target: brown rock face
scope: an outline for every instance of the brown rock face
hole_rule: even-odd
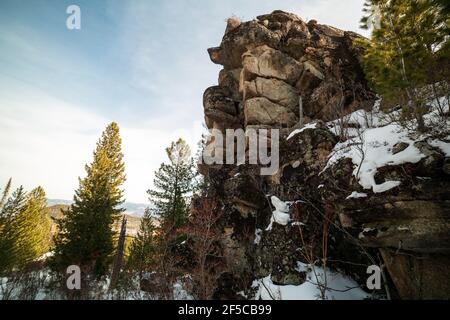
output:
[[[225,217],[222,222],[226,239],[224,245],[229,261],[228,272],[221,278],[216,298],[236,298],[236,292],[243,290],[251,295],[250,287],[253,280],[271,275],[274,283],[297,285],[305,281],[304,276],[296,270],[296,261],[304,261],[310,253],[319,258],[326,248],[328,262],[327,267],[340,270],[365,286],[367,265],[384,264],[392,296],[404,298],[449,298],[448,280],[449,276],[448,260],[450,244],[448,158],[424,142],[417,146],[426,157],[415,166],[387,166],[380,169],[375,179],[408,180],[400,192],[396,189],[382,194],[371,194],[361,199],[346,199],[351,192],[360,189],[352,174],[354,167],[348,158],[325,170],[329,155],[339,140],[327,127],[325,122],[373,105],[375,94],[369,90],[358,60],[361,49],[351,43],[358,35],[320,24],[313,20],[307,23],[295,15],[276,10],[247,23],[229,19],[226,31],[220,46],[208,50],[212,61],[224,67],[219,75],[218,86],[209,87],[204,93],[204,109],[206,126],[217,129],[280,128],[279,170],[273,176],[261,176],[257,165],[201,165],[201,171],[210,179],[212,192],[224,206]],[[275,223],[271,231],[266,231],[274,209],[269,199],[272,195],[293,203],[290,209],[291,222],[300,221],[305,224],[300,228],[292,222],[285,226]],[[286,139],[293,130],[301,127],[300,117],[307,123],[313,120],[317,123]],[[395,146],[393,152],[402,152],[407,146],[399,144]],[[421,180],[415,176],[431,177],[435,180]],[[437,290],[439,282],[447,283]]]
[[[285,127],[292,127],[295,123],[296,118],[294,113],[287,108],[278,104],[272,102],[266,98],[262,97],[254,98],[246,100],[244,107],[245,119],[245,125],[267,125]]]
[[[290,83],[295,83],[302,73],[303,67],[302,65],[294,59],[280,51],[264,45],[249,51],[243,54],[242,59],[243,59],[242,64],[244,69],[248,75],[254,75],[267,78],[274,78]]]
[[[286,107],[290,110],[294,112],[298,109],[299,99],[296,89],[288,84],[282,81],[275,79],[270,79],[258,77],[252,81],[246,81],[244,91],[244,100],[250,99],[254,97],[263,97],[279,105]]]
[[[261,108],[255,108],[254,103],[246,104],[247,100],[257,97],[267,98],[271,102],[287,108],[284,118],[290,117],[295,122],[299,117],[298,103],[301,96],[304,104],[303,116],[312,119],[330,120],[336,118],[336,114],[342,115],[371,104],[374,94],[369,90],[357,60],[360,49],[353,46],[352,41],[357,35],[314,22],[306,23],[297,16],[277,10],[271,14],[259,16],[256,20],[242,23],[234,19],[229,20],[226,32],[219,47],[208,49],[212,62],[225,66],[219,77],[219,86],[226,91],[226,96],[240,106],[240,114],[229,113],[244,125],[244,118],[253,117],[250,113],[259,112]],[[206,113],[206,123],[211,129],[214,122]],[[267,105],[267,101],[259,100],[263,108]],[[280,122],[284,127],[292,123]],[[272,104],[277,113],[281,110]],[[266,119],[262,118],[262,124],[267,123]],[[247,105],[251,107],[249,111],[245,110]],[[287,112],[294,112],[294,116]]]

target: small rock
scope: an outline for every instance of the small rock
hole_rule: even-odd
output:
[[[409,144],[405,142],[398,142],[400,143],[396,143],[393,147],[392,152],[394,155],[403,151],[410,146],[409,145]]]
[[[225,34],[234,30],[241,25],[241,21],[236,18],[232,17],[227,20],[227,25],[226,29]]]

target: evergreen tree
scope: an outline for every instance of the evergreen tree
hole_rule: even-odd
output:
[[[150,201],[153,207],[154,213],[160,217],[161,224],[161,228],[169,232],[181,226],[186,222],[188,209],[187,197],[193,192],[194,167],[193,160],[190,153],[190,149],[184,140],[180,139],[172,144],[166,150],[170,163],[168,164],[161,164],[160,168],[155,174],[154,184],[156,189],[148,191]]]
[[[193,159],[190,154],[190,149],[184,140],[180,139],[172,144],[166,150],[170,163],[161,165],[159,169],[155,174],[154,185],[156,189],[148,191],[150,202],[155,213],[159,218],[159,222],[157,248],[158,264],[157,270],[170,278],[176,273],[176,268],[180,259],[177,253],[178,245],[187,238],[177,232],[187,221],[189,204],[188,199],[192,195],[194,188],[194,166]]]
[[[12,178],[10,178],[5,186],[4,191],[3,189],[2,195],[0,199],[0,220],[3,216],[3,211],[4,205],[8,197],[10,190],[12,182]]]
[[[129,270],[137,271],[142,278],[143,273],[152,271],[152,266],[154,266],[156,251],[156,245],[155,241],[156,233],[156,228],[150,210],[147,208],[141,221],[139,230],[131,245],[131,246],[127,263]]]
[[[27,194],[20,186],[9,198],[8,196],[11,185],[10,179],[3,192],[0,202],[0,272],[5,272],[10,271],[15,268],[21,268],[40,257],[49,250],[51,239],[51,224],[47,209],[47,204],[44,190],[40,186]]]
[[[21,210],[14,219],[12,232],[14,241],[15,264],[19,267],[23,267],[49,251],[51,242],[51,223],[47,208],[47,202],[45,192],[41,187],[37,187],[27,195],[25,204]]]
[[[197,166],[197,170],[195,170],[195,175],[193,181],[193,190],[194,196],[206,196],[212,190],[210,178],[208,176],[201,174],[201,166],[203,166],[203,152],[206,147],[208,138],[206,134],[202,134],[202,138],[197,145],[197,152],[195,156],[195,161]]]
[[[442,9],[434,1],[418,0],[407,1],[403,0],[367,0],[365,8],[366,15],[361,20],[363,27],[374,27],[370,41],[359,40],[366,50],[362,58],[362,63],[367,77],[377,92],[382,95],[385,100],[404,105],[403,114],[406,118],[410,116],[417,121],[419,131],[426,130],[423,118],[425,111],[425,102],[420,91],[424,86],[435,81],[443,76],[435,76],[439,71],[435,64],[444,56],[448,58],[448,17],[444,17],[440,14]]]
[[[447,17],[448,20],[448,16],[450,13],[450,2],[447,0],[429,0],[431,4],[437,7],[442,17]]]
[[[123,202],[123,191],[121,187],[125,180],[123,157],[121,149],[121,140],[118,125],[113,122],[107,126],[96,146],[92,165],[86,165],[86,177],[79,180],[79,188],[75,193],[74,202],[64,214],[63,219],[58,222],[60,232],[55,239],[55,253],[53,261],[56,269],[64,269],[73,264],[79,265],[86,273],[93,273],[98,277],[106,274],[114,252],[114,236],[113,226],[124,209],[119,207]]]
[[[26,195],[22,187],[20,187],[9,196],[11,185],[11,179],[10,179],[3,191],[0,206],[0,274],[10,271],[16,264],[16,256],[14,252],[14,219],[23,209],[26,199]]]

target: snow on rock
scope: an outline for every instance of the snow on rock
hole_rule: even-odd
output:
[[[264,230],[259,229],[258,227],[255,231],[255,235],[254,244],[257,245],[260,243],[263,231]]]
[[[54,256],[54,252],[53,251],[49,251],[51,252],[48,252],[44,254],[36,260],[39,261],[44,261],[48,259],[49,258]]]
[[[354,191],[353,193],[352,191],[352,195],[351,193],[346,199],[348,200],[349,199],[366,198],[367,196],[367,194],[365,193],[360,193],[356,191]]]
[[[271,199],[272,204],[275,208],[275,211],[286,212],[286,213],[289,212],[289,207],[287,203],[283,201],[282,201],[278,198],[276,196],[272,196]]]
[[[387,181],[383,183],[378,185],[374,184],[373,187],[373,192],[376,193],[382,193],[389,190],[399,186],[402,183],[399,181]]]
[[[429,135],[414,135],[405,128],[389,120],[399,116],[399,111],[394,111],[388,116],[379,110],[380,101],[376,102],[372,111],[357,110],[341,119],[328,122],[329,130],[335,134],[341,134],[341,122],[353,125],[345,129],[349,139],[336,145],[324,170],[343,158],[351,158],[354,165],[354,170],[353,174],[364,189],[371,190],[375,193],[381,193],[400,185],[402,181],[386,181],[380,184],[376,183],[374,178],[378,168],[391,165],[398,165],[406,163],[416,163],[425,157],[413,143],[427,140],[430,145],[441,150],[446,156],[450,156],[450,136],[438,140],[431,136],[435,133],[439,134],[449,128],[450,120],[443,120],[439,114],[437,101],[433,98],[431,111],[424,116],[424,121],[431,130]],[[448,112],[449,108],[447,97],[440,97],[440,106],[444,112]],[[407,147],[403,150],[395,151],[394,145],[404,143]]]
[[[330,167],[343,158],[351,158],[354,165],[353,175],[357,178],[359,183],[364,189],[371,190],[375,193],[381,193],[391,189],[400,185],[401,181],[386,181],[380,184],[376,183],[374,178],[378,168],[390,165],[398,165],[406,163],[416,163],[425,157],[414,145],[414,141],[408,135],[408,131],[397,124],[390,124],[382,127],[367,129],[358,136],[336,145],[328,161],[326,168]],[[402,151],[395,154],[392,152],[393,146],[401,142],[407,143],[408,147]]]
[[[446,157],[450,157],[450,143],[439,140],[432,140],[428,142],[431,146],[439,148],[445,155]],[[449,137],[447,137],[447,140],[450,140]]]
[[[261,279],[255,280],[252,285],[256,290],[255,300],[318,300],[322,299],[331,300],[361,300],[370,298],[371,295],[362,290],[354,280],[344,275],[327,270],[325,273],[323,268],[299,263],[297,270],[300,272],[307,272],[306,281],[302,284],[297,286],[291,285],[280,286],[273,283],[270,275]],[[327,287],[324,298],[318,286],[326,283]]]
[[[278,198],[276,196],[272,196],[271,199],[272,204],[275,208],[275,209],[272,214],[271,220],[269,225],[266,229],[266,231],[268,231],[272,230],[273,221],[281,225],[286,225],[289,223],[290,219],[289,211],[289,207],[288,203],[282,201]]]
[[[288,141],[296,135],[302,132],[307,129],[315,129],[317,125],[317,123],[315,122],[311,123],[306,124],[304,127],[303,127],[299,129],[294,130],[287,138]]]
[[[334,134],[339,136],[341,132],[341,124],[344,123],[350,126],[345,129],[346,133],[349,137],[354,137],[358,136],[359,130],[358,128],[363,129],[379,127],[387,124],[388,119],[387,119],[385,114],[379,111],[380,100],[375,102],[374,106],[372,111],[368,111],[361,109],[353,112],[343,117],[343,119],[338,119],[328,122],[327,125],[330,131]]]
[[[183,283],[177,282],[173,285],[173,300],[194,300],[194,299],[184,288],[182,284]]]
[[[359,233],[358,237],[359,239],[363,239],[365,237],[365,233],[368,233],[373,232],[377,230],[376,228],[371,228],[368,227],[364,228],[362,232]]]

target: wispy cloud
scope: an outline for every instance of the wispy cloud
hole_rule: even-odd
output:
[[[71,105],[25,84],[16,84],[17,92],[3,93],[0,99],[0,166],[0,181],[5,182],[11,175],[17,185],[22,183],[28,190],[40,184],[47,190],[49,198],[71,199],[78,184],[77,177],[85,177],[84,164],[92,162],[92,152],[101,133],[107,124],[115,119],[100,116],[78,105]],[[121,130],[126,167],[127,181],[124,186],[128,201],[143,202],[146,198],[146,190],[151,187],[154,172],[166,158],[163,148],[182,135],[194,146],[197,138],[201,135],[201,124],[196,122],[191,128],[184,130],[171,128],[171,132],[146,127],[142,128],[122,125]],[[26,97],[18,92],[27,92]]]
[[[92,151],[101,132],[109,121],[117,121],[121,127],[128,179],[125,185],[127,200],[141,202],[146,200],[145,191],[151,186],[154,172],[165,159],[165,147],[179,136],[184,137],[194,148],[201,135],[203,118],[202,97],[205,88],[216,84],[220,67],[210,61],[206,49],[219,44],[224,31],[226,18],[233,15],[247,20],[276,9],[294,12],[305,19],[316,19],[320,22],[357,32],[363,0],[316,0],[312,1],[290,0],[253,0],[207,1],[189,0],[155,1],[137,0],[120,2],[116,1],[79,1],[82,11],[82,30],[77,33],[67,31],[64,27],[65,16],[64,3],[60,1],[42,0],[31,3],[3,0],[0,5],[0,40],[2,47],[0,56],[0,183],[12,175],[17,184],[24,184],[28,189],[43,184],[50,197],[71,198],[78,185],[77,176],[84,176],[84,164],[92,161]]]

